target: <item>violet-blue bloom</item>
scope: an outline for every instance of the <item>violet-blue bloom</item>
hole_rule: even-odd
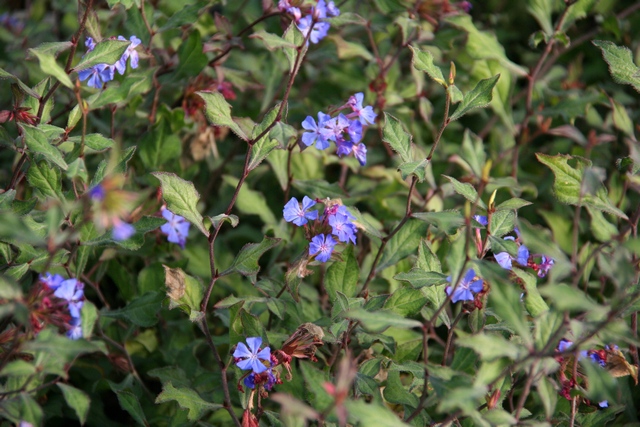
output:
[[[454,291],[453,286],[447,286],[444,292],[448,295],[452,295],[451,302],[456,303],[459,301],[472,301],[474,297],[473,293],[477,293],[483,290],[483,279],[475,279],[476,275],[475,270],[470,269],[460,281]],[[446,279],[451,282],[451,275]]]
[[[82,338],[82,331],[81,318],[79,317],[72,317],[71,321],[69,323],[70,329],[66,332],[67,337],[73,340],[77,340],[81,338]]]
[[[308,15],[299,20],[296,25],[302,34],[305,38],[309,37],[309,39],[312,43],[316,44],[327,35],[330,27],[329,23],[323,22],[317,22],[311,27],[313,20],[312,15]]]
[[[344,130],[349,127],[350,123],[348,119],[345,115],[341,113],[336,117],[326,121],[324,127],[321,131],[324,137],[327,139],[336,141],[337,138],[341,137]]]
[[[58,289],[60,285],[65,279],[61,275],[57,274],[52,275],[48,272],[46,272],[45,275],[40,275],[39,280],[44,284],[50,289],[54,291]]]
[[[365,125],[370,124],[374,124],[377,115],[371,106],[363,107],[362,103],[364,99],[364,94],[361,92],[349,97],[348,104],[357,115],[361,124]]]
[[[607,408],[609,405],[607,400],[605,400],[603,401],[598,403],[598,406],[601,408]]]
[[[353,150],[353,144],[350,140],[345,140],[342,136],[338,136],[335,141],[336,143],[337,149],[336,154],[340,157],[351,154]]]
[[[527,266],[529,257],[530,254],[528,249],[525,245],[521,245],[518,249],[516,260],[519,264],[523,266]]]
[[[53,294],[57,297],[67,301],[69,310],[72,317],[76,318],[80,317],[80,310],[83,306],[84,302],[83,300],[84,294],[83,295],[84,284],[73,278],[63,281]]]
[[[329,142],[324,136],[322,131],[326,122],[332,118],[328,115],[318,111],[318,122],[317,124],[312,116],[308,116],[302,123],[303,128],[310,132],[304,132],[302,136],[302,142],[307,146],[311,146],[315,141],[317,149],[323,150],[329,147]]]
[[[546,277],[546,276],[551,268],[554,264],[554,260],[551,258],[543,255],[541,258],[541,262],[538,266],[538,271],[537,275],[541,278]]]
[[[283,217],[287,222],[291,222],[298,226],[303,226],[310,220],[316,220],[318,217],[318,211],[307,211],[317,203],[307,196],[304,196],[302,203],[302,209],[296,197],[292,197],[288,203],[284,206],[283,213]]]
[[[189,231],[190,224],[186,219],[173,213],[167,209],[163,209],[162,215],[168,222],[160,227],[161,231],[168,236],[167,241],[180,245],[184,250]]]
[[[96,44],[94,40],[90,37],[87,37],[85,40],[85,45],[87,49],[87,53],[92,51],[95,48]]]
[[[568,348],[572,346],[573,342],[565,339],[561,339],[558,345],[557,349],[559,352],[563,352],[567,350]]]
[[[479,215],[474,215],[473,217],[477,222],[486,227],[488,224],[488,220],[487,216]]]
[[[80,81],[88,80],[87,85],[94,88],[99,89],[102,87],[103,83],[113,80],[114,76],[114,69],[110,66],[106,64],[98,64],[94,66],[84,70],[79,71],[78,73]]]
[[[310,243],[309,250],[310,255],[312,256],[316,255],[315,259],[321,262],[325,262],[329,260],[336,244],[335,240],[329,235],[321,234],[313,237]]]
[[[115,67],[121,76],[126,70],[126,63],[129,58],[130,60],[130,64],[133,69],[138,68],[139,58],[138,52],[134,49],[141,43],[141,40],[134,35],[130,37],[131,44],[127,48],[121,58],[116,62]],[[118,36],[118,40],[127,41],[126,37]]]
[[[254,389],[255,387],[255,373],[252,373],[245,377],[243,381],[244,385],[250,389]]]
[[[103,186],[102,184],[98,184],[90,189],[88,192],[90,198],[96,201],[103,201],[106,195],[106,191]]]
[[[236,359],[243,359],[236,363],[239,368],[245,370],[251,369],[255,373],[260,373],[266,371],[267,368],[261,360],[266,361],[270,364],[271,357],[270,348],[266,346],[264,349],[260,349],[262,342],[262,337],[250,337],[246,339],[248,346],[241,342],[237,346],[233,354]]]
[[[334,215],[329,216],[328,220],[329,224],[332,228],[332,233],[338,237],[338,240],[345,243],[350,241],[354,244],[356,244],[356,234],[357,229],[352,222],[355,218],[350,213],[345,206],[340,206]]]
[[[354,144],[359,142],[362,138],[362,123],[356,120],[352,120],[347,130],[347,132],[351,140]]]
[[[335,1],[331,1],[326,5],[326,10],[327,16],[331,17],[335,17],[340,15],[340,11],[336,6],[334,2]]]
[[[365,166],[366,164],[366,160],[367,150],[366,146],[362,143],[358,144],[353,146],[353,152],[356,158],[359,162],[361,166]]]
[[[123,241],[128,239],[135,233],[135,229],[132,225],[127,223],[123,221],[118,221],[113,225],[112,236],[113,240],[118,241]]]

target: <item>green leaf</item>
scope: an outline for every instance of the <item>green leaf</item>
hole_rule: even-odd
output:
[[[207,402],[201,398],[195,390],[184,387],[174,387],[171,382],[169,382],[163,385],[163,391],[156,397],[155,404],[176,401],[181,408],[188,410],[187,417],[189,421],[194,421],[198,420],[207,412],[212,410],[215,411],[224,407],[221,405]]]
[[[411,316],[417,314],[422,308],[428,300],[420,290],[408,287],[397,289],[386,301],[383,308],[397,314],[404,316]]]
[[[603,58],[609,66],[609,71],[615,82],[622,84],[631,85],[636,91],[640,92],[640,68],[634,63],[632,51],[624,46],[616,46],[613,42],[600,40],[593,40],[592,43],[601,50]]]
[[[130,414],[137,423],[144,426],[148,425],[146,418],[138,399],[134,394],[128,391],[118,391],[116,393],[120,406]]]
[[[377,272],[381,271],[390,266],[395,264],[416,251],[421,240],[427,231],[427,225],[420,221],[414,220],[408,220],[404,225],[388,242],[384,250],[376,269]]]
[[[417,47],[409,46],[412,51],[413,56],[412,63],[413,67],[417,70],[425,72],[436,82],[442,86],[447,87],[447,84],[440,68],[434,64],[434,59],[432,54],[428,51],[424,50],[424,51]]]
[[[537,153],[536,156],[540,162],[549,167],[553,172],[555,177],[554,184],[554,193],[558,199],[563,203],[574,205],[582,204],[615,215],[624,219],[628,219],[627,215],[612,204],[608,197],[606,189],[602,183],[597,184],[597,189],[591,193],[585,193],[585,189],[582,184],[585,178],[586,170],[591,166],[591,162],[583,158],[560,154],[553,156]],[[568,160],[575,160],[577,164],[575,168],[568,164]]]
[[[203,52],[203,45],[199,31],[192,31],[187,39],[181,43],[178,53],[179,62],[174,75],[181,77],[185,76],[188,77],[197,76],[208,65],[208,58]]]
[[[378,311],[372,312],[359,308],[354,308],[342,313],[343,317],[360,321],[365,329],[371,332],[378,333],[382,332],[390,327],[395,327],[405,329],[418,328],[422,327],[422,323],[419,321],[407,318],[388,311]]]
[[[276,49],[285,47],[290,48],[296,48],[297,46],[290,42],[275,34],[269,33],[263,30],[259,30],[252,34],[249,38],[260,39],[268,50],[272,51]]]
[[[36,99],[40,99],[40,95],[28,86],[15,76],[12,74],[7,72],[0,67],[0,79],[8,79],[17,84],[21,91],[27,94]]]
[[[551,20],[553,11],[554,0],[528,0],[527,11],[534,17],[541,27],[545,34],[550,35],[554,32],[553,25]]]
[[[22,125],[21,127],[24,133],[24,139],[27,146],[30,151],[35,154],[40,154],[50,161],[64,170],[67,170],[68,166],[59,150],[50,143],[45,133],[41,129],[27,125]]]
[[[532,203],[528,201],[518,198],[512,198],[507,200],[494,208],[497,210],[516,210],[526,206],[532,205]]]
[[[473,173],[476,177],[481,178],[482,176],[482,171],[486,162],[486,155],[485,153],[482,139],[473,133],[469,129],[465,129],[460,156],[467,162]]]
[[[399,371],[389,371],[387,377],[386,385],[383,392],[384,397],[389,403],[407,405],[412,408],[417,407],[419,400],[417,396],[406,389],[401,380]]]
[[[81,425],[84,425],[88,414],[90,403],[90,397],[83,391],[63,383],[57,383],[57,385],[60,389],[68,406],[74,410],[79,420]]]
[[[486,210],[486,205],[479,196],[475,188],[471,184],[467,183],[462,183],[456,179],[452,177],[446,175],[442,175],[450,181],[453,185],[455,192],[461,195],[473,204],[477,204],[481,208]]]
[[[230,223],[234,229],[239,223],[239,219],[236,215],[230,214],[232,215],[220,214],[213,217],[207,217],[211,222],[213,227],[216,228],[220,227],[222,223],[226,222]]]
[[[409,282],[412,286],[417,288],[433,286],[447,283],[446,276],[440,272],[432,271],[425,271],[419,268],[413,268],[411,271],[397,274],[393,279]]]
[[[537,287],[537,280],[535,276],[518,268],[513,268],[512,271],[521,280],[525,290],[525,307],[531,316],[538,317],[549,312],[549,307],[544,300],[543,300]]]
[[[510,232],[514,229],[515,225],[516,215],[515,211],[511,210],[501,210],[493,213],[489,222],[488,227],[489,233],[495,237],[501,237]]]
[[[429,162],[425,159],[422,160],[402,163],[398,168],[401,174],[402,179],[404,180],[411,175],[415,175],[418,179],[419,182],[423,182],[425,178],[426,170],[428,163]]]
[[[406,132],[403,124],[395,117],[385,112],[385,123],[383,129],[383,141],[388,143],[391,148],[399,154],[403,162],[409,162],[413,160],[412,149],[411,145],[412,137],[409,133]]]
[[[216,92],[195,92],[205,101],[205,114],[208,120],[213,124],[219,126],[228,126],[237,136],[246,141],[250,140],[249,139],[239,126],[239,125],[232,120],[231,115],[231,107],[220,93]]]
[[[82,338],[88,339],[91,338],[93,331],[94,326],[98,318],[98,311],[95,305],[91,301],[85,300],[84,304],[81,311]]]
[[[344,60],[358,57],[362,58],[367,61],[373,61],[374,57],[372,53],[364,47],[362,43],[356,43],[348,41],[343,38],[340,35],[334,34],[327,37],[335,43],[338,57],[339,59]]]
[[[177,10],[158,31],[161,32],[171,29],[179,28],[184,25],[193,25],[201,15],[200,12],[203,8],[209,6],[212,2],[205,0],[200,0],[190,4],[173,10]],[[140,0],[134,0],[137,2]]]
[[[349,416],[359,422],[358,425],[365,426],[388,427],[407,427],[410,425],[405,423],[393,412],[385,406],[375,404],[375,403],[368,404],[361,400],[347,400],[345,403]]]
[[[74,68],[74,71],[81,71],[99,64],[114,65],[123,55],[131,43],[130,41],[116,40],[105,40],[96,44],[94,49],[86,54]]]
[[[31,165],[27,174],[27,180],[37,191],[43,198],[53,198],[61,201],[65,199],[62,193],[61,178],[61,171],[56,167],[48,165],[46,161],[39,161]]]
[[[331,302],[336,298],[336,292],[340,292],[349,297],[355,297],[359,274],[359,267],[354,255],[353,246],[348,245],[340,255],[343,260],[334,262],[327,270],[324,280],[324,285]]]
[[[506,339],[501,335],[493,333],[481,333],[474,335],[469,335],[457,329],[458,338],[456,340],[456,345],[473,349],[479,355],[483,361],[490,361],[504,357],[506,357],[512,360],[517,360],[526,353],[526,349]]]
[[[254,243],[245,245],[234,259],[230,267],[220,275],[226,275],[235,271],[243,275],[251,278],[254,284],[256,276],[260,269],[258,262],[261,256],[270,249],[278,245],[281,239],[277,238],[273,238],[265,236],[261,243]]]
[[[258,141],[254,140],[275,122],[274,121],[278,118],[278,112],[282,103],[278,103],[265,115],[261,123],[256,125],[253,129],[252,134],[252,140],[255,142],[252,151],[248,168],[249,172],[254,169],[276,148],[280,146],[280,144],[277,139],[272,139],[268,133],[263,136]],[[287,113],[287,106],[285,105],[282,111],[281,119],[286,119]]]
[[[272,210],[267,203],[266,198],[264,194],[248,187],[248,185],[242,185],[239,192],[236,203],[236,207],[241,213],[246,214],[258,215],[265,224],[275,224],[278,222]],[[230,175],[223,175],[223,182],[235,188],[237,188],[239,181],[238,179]]]
[[[179,137],[171,130],[171,126],[168,120],[164,118],[159,119],[150,131],[143,135],[139,143],[139,149],[138,153],[144,165],[149,169],[156,170],[161,168],[170,161],[179,159],[182,153],[182,143]]]
[[[465,220],[461,213],[457,211],[444,211],[442,212],[421,212],[412,214],[412,217],[433,225],[440,229],[443,232],[448,235],[454,234],[465,225]]]
[[[557,402],[557,398],[558,394],[550,380],[545,377],[546,376],[541,376],[537,382],[538,395],[543,405],[547,419],[549,419],[553,416]]]
[[[32,364],[20,359],[17,359],[6,364],[0,372],[0,377],[17,376],[27,376],[36,374],[36,367]]]
[[[284,52],[287,57],[289,64],[289,72],[293,73],[297,57],[298,57],[298,46],[302,46],[304,41],[304,37],[298,28],[293,20],[283,35],[283,39],[288,42],[295,46],[294,48],[284,47]],[[308,49],[308,43],[302,47],[301,53],[300,51],[299,55],[304,56]]]
[[[164,298],[164,294],[157,292],[149,292],[132,300],[128,305],[123,308],[114,310],[107,311],[103,310],[101,314],[104,317],[112,317],[129,321],[137,326],[146,327],[150,327],[156,324],[158,320],[158,314],[161,309],[161,304]]]
[[[323,411],[330,408],[333,403],[333,397],[324,389],[323,384],[329,382],[330,380],[328,373],[324,373],[313,366],[313,364],[305,363],[299,365],[308,391],[311,395],[309,400],[314,408],[319,411]]]
[[[197,209],[197,204],[200,198],[199,194],[192,183],[184,180],[173,173],[161,172],[154,172],[153,175],[161,182],[163,198],[167,204],[167,208],[172,212],[185,218],[200,230],[205,236],[209,236],[209,231],[203,226],[203,217]]]
[[[480,276],[491,284],[491,291],[489,294],[489,300],[493,309],[503,320],[508,325],[519,335],[523,343],[528,346],[532,343],[531,331],[529,326],[523,315],[522,304],[519,297],[520,293],[507,278],[505,279],[506,273],[496,264],[490,263],[483,261],[475,261],[480,270]]]
[[[46,74],[55,77],[60,83],[73,90],[73,84],[67,73],[65,71],[56,61],[54,54],[49,52],[37,49],[29,49],[28,52],[29,52],[38,58],[41,70]]]
[[[492,92],[501,74],[498,74],[493,77],[481,80],[471,91],[465,94],[462,101],[450,118],[451,121],[457,120],[475,108],[483,108],[489,105],[492,99]]]
[[[415,268],[423,270],[427,272],[431,272],[442,273],[441,263],[439,259],[432,250],[429,240],[423,239],[420,244],[418,251],[417,259],[415,264]]]

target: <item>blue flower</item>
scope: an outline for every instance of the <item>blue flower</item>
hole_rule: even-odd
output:
[[[117,221],[114,221],[114,226],[112,232],[112,236],[113,240],[118,241],[123,241],[128,239],[135,233],[135,229],[132,225],[118,219]]]
[[[353,146],[353,152],[356,158],[359,162],[361,166],[365,166],[366,164],[366,160],[367,150],[366,146],[362,143]]]
[[[327,4],[326,11],[326,12],[329,17],[335,17],[340,15],[340,11],[336,6],[334,2],[335,1],[331,1]]]
[[[455,303],[459,301],[472,301],[474,297],[473,293],[477,293],[483,290],[483,279],[476,279],[476,272],[471,268],[460,281],[455,290],[450,286],[445,287],[446,294],[450,296],[452,295],[451,301]],[[450,276],[446,279],[450,282],[452,277]]]
[[[39,280],[50,289],[54,291],[58,289],[61,283],[65,280],[62,276],[57,274],[53,275],[51,275],[48,271],[44,276],[40,274]]]
[[[546,276],[551,268],[554,264],[554,260],[551,258],[543,255],[541,258],[541,262],[538,266],[538,274],[537,272],[538,277],[542,278]]]
[[[557,350],[560,352],[565,352],[568,348],[572,346],[573,342],[565,339],[561,339],[558,345]]]
[[[336,244],[335,240],[329,235],[321,234],[313,237],[310,243],[309,252],[312,257],[317,254],[316,259],[321,262],[325,262],[329,260]]]
[[[521,244],[518,248],[517,256],[515,258],[506,252],[502,252],[495,255],[495,258],[498,264],[503,268],[508,270],[512,270],[512,260],[517,261],[520,265],[525,267],[528,266],[528,261],[530,254],[529,250],[526,246]],[[515,237],[509,236],[504,238],[504,240],[510,240],[514,241]]]
[[[115,67],[121,76],[126,70],[126,63],[129,58],[130,60],[130,64],[133,69],[138,68],[139,58],[138,52],[134,49],[141,43],[141,40],[134,35],[130,37],[131,44],[127,48],[121,58],[116,62]],[[126,41],[126,39],[122,36],[118,36],[118,40]]]
[[[350,97],[347,104],[351,107],[353,111],[358,117],[362,125],[373,124],[377,115],[371,106],[363,107],[362,103],[365,95],[361,92]]]
[[[298,226],[303,226],[310,220],[316,220],[318,217],[318,211],[307,211],[317,203],[305,195],[302,202],[302,209],[296,197],[292,197],[288,203],[284,206],[283,213],[283,217],[287,222],[291,222]]]
[[[327,35],[330,27],[329,23],[323,22],[317,22],[311,27],[313,20],[312,16],[308,15],[300,19],[296,24],[298,28],[302,34],[306,39],[309,34],[309,39],[312,43],[316,44]]]
[[[87,37],[85,40],[85,45],[87,49],[87,52],[90,52],[95,48],[96,44],[94,40],[90,37]]]
[[[173,213],[167,209],[163,209],[162,215],[168,222],[160,227],[161,231],[168,236],[167,241],[180,245],[182,249],[184,249],[188,235],[190,224],[186,219]]]
[[[486,227],[488,224],[488,220],[487,216],[479,215],[474,215],[473,217],[477,222]]]
[[[105,190],[103,185],[102,184],[98,184],[90,189],[88,192],[89,196],[92,200],[99,201],[103,201],[106,195],[106,190]]]
[[[260,360],[266,361],[270,364],[271,359],[270,348],[266,347],[261,350],[262,341],[262,337],[250,337],[246,339],[249,346],[248,348],[243,342],[238,343],[237,347],[233,354],[236,359],[243,359],[236,362],[237,366],[241,369],[246,370],[252,369],[254,373],[260,373],[266,371],[267,367]]]
[[[351,154],[353,150],[353,144],[350,140],[345,140],[342,136],[338,136],[340,137],[337,137],[335,142],[336,142],[337,149],[336,154],[340,157]]]
[[[330,116],[321,112],[318,112],[318,121],[317,126],[313,116],[308,116],[302,123],[302,127],[310,132],[303,133],[302,138],[302,142],[307,146],[311,146],[315,141],[317,149],[323,150],[329,147],[329,143],[323,134],[322,130],[326,122],[330,120]]]
[[[102,87],[103,83],[113,80],[114,76],[114,68],[106,64],[98,64],[94,66],[84,70],[79,71],[78,73],[80,81],[88,80],[87,85],[94,88],[99,89]]]
[[[79,317],[72,317],[71,321],[69,323],[70,329],[66,332],[67,337],[73,340],[76,340],[82,338],[82,333],[81,318]]]
[[[608,401],[606,400],[603,401],[598,403],[598,406],[601,408],[605,408],[609,407]]]
[[[346,116],[342,113],[336,117],[325,122],[324,127],[321,131],[323,135],[326,139],[335,141],[342,136],[343,131],[350,126],[350,122]]]
[[[347,209],[345,206],[340,206],[334,215],[329,216],[328,220],[329,224],[332,228],[332,234],[338,237],[338,240],[345,243],[351,241],[354,245],[356,242],[356,238],[355,234],[357,230],[356,226],[351,222],[356,219]]]
[[[62,282],[59,287],[55,290],[54,295],[59,298],[63,299],[67,301],[70,314],[73,318],[80,318],[80,310],[83,306],[84,300],[83,302],[84,293],[83,295],[84,284],[76,279],[69,279]]]
[[[350,138],[353,143],[359,143],[362,138],[362,123],[356,120],[352,120],[347,130],[347,132]]]
[[[244,381],[243,381],[245,386],[251,389],[254,389],[255,387],[255,373],[252,373],[245,377]]]

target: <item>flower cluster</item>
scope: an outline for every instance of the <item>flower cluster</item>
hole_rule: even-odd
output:
[[[84,81],[88,79],[87,85],[98,89],[102,87],[103,83],[109,82],[114,79],[116,69],[120,75],[124,75],[126,68],[127,59],[133,69],[138,68],[139,57],[138,53],[135,49],[142,41],[134,35],[130,37],[130,44],[119,60],[114,64],[98,64],[94,66],[78,72],[80,81]],[[84,44],[87,48],[87,53],[92,51],[97,45],[91,37],[87,37]],[[123,36],[118,36],[118,40],[127,41]]]
[[[54,296],[63,301],[70,316],[68,320],[65,324],[67,331],[67,336],[74,340],[78,339],[82,337],[81,317],[81,310],[84,304],[84,284],[75,278],[65,279],[60,275],[56,274],[52,275],[48,272],[39,279],[46,289],[53,292]],[[47,300],[45,305],[54,306],[53,302]]]
[[[553,259],[545,255],[532,255],[527,247],[522,243],[519,230],[516,226],[514,230],[516,234],[516,237],[510,236],[504,237],[504,240],[514,241],[518,246],[516,258],[506,252],[501,252],[495,255],[496,261],[503,269],[512,270],[514,260],[519,265],[523,267],[529,267],[537,272],[538,277],[542,278],[546,276],[554,264],[555,263]],[[475,215],[474,218],[477,222],[486,227],[488,224],[487,216]],[[535,258],[540,257],[540,263],[535,262]]]
[[[323,0],[318,0],[317,4],[309,9],[309,14],[303,17],[301,9],[291,5],[290,0],[280,0],[278,4],[278,9],[282,12],[286,12],[292,15],[297,27],[305,38],[316,44],[327,35],[330,28],[330,24],[324,20],[329,17],[339,16],[340,12],[332,0],[328,4]]]
[[[302,143],[308,147],[315,143],[316,148],[323,150],[329,147],[331,141],[336,143],[338,157],[353,154],[363,167],[366,163],[367,147],[361,141],[363,133],[363,126],[374,124],[376,116],[371,106],[363,107],[364,93],[356,93],[342,106],[335,111],[337,112],[347,108],[352,110],[346,115],[342,113],[333,118],[328,114],[318,111],[318,123],[312,116],[308,116],[302,123],[302,127],[307,131],[302,134]]]
[[[128,216],[133,207],[134,202],[137,198],[136,194],[119,189],[123,182],[123,176],[114,176],[106,178],[99,184],[91,188],[87,193],[94,205],[95,222],[99,229],[105,229],[112,226],[112,236],[113,240],[120,241],[126,240],[132,236],[135,232],[135,228],[130,224],[121,219]]]
[[[478,278],[474,270],[470,268],[465,275],[460,280],[457,286],[453,287],[448,285],[445,289],[445,293],[450,296],[453,303],[457,303],[459,301],[474,301],[474,293],[478,293],[482,291],[484,287],[484,283],[482,279]],[[451,282],[451,276],[447,276],[447,281]]]
[[[344,243],[356,243],[356,226],[353,222],[355,218],[344,205],[334,202],[314,200],[304,195],[302,206],[294,196],[284,207],[283,212],[284,219],[300,227],[304,226],[309,241],[310,239],[309,255],[314,256],[317,261],[324,262],[328,261],[338,241]],[[321,216],[317,210],[310,210],[318,202],[325,203],[325,210]],[[309,221],[314,221],[310,225]]]
[[[184,249],[188,235],[190,224],[186,219],[181,216],[175,214],[165,208],[162,212],[162,215],[168,222],[161,226],[160,228],[163,233],[167,235],[167,241],[180,245],[182,249]]]
[[[240,369],[253,371],[244,379],[244,385],[253,390],[257,384],[262,384],[265,389],[270,391],[275,384],[279,383],[279,379],[274,374],[271,368],[273,364],[270,347],[261,348],[262,342],[262,337],[250,337],[246,339],[248,346],[241,342],[237,346],[233,354],[237,365]]]
[[[606,344],[605,349],[599,350],[583,350],[579,352],[578,360],[588,359],[603,368],[607,367],[607,360],[610,353],[612,357],[620,357],[625,358],[621,354],[617,345],[610,346]],[[575,377],[570,379],[565,375],[565,369],[560,369],[560,379],[562,386],[560,394],[568,400],[572,400],[571,391],[577,384]],[[561,339],[556,349],[558,353],[564,353],[570,351],[573,344],[571,340]],[[555,357],[564,368],[568,363],[562,355]],[[607,399],[598,403],[599,408],[607,408],[609,405]]]

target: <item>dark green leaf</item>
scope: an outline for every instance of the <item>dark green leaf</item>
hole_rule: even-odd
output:
[[[83,391],[63,383],[57,383],[57,385],[61,390],[66,402],[75,412],[82,425],[85,423],[89,411],[90,399],[88,395]]]
[[[273,238],[265,236],[261,243],[254,243],[245,245],[241,250],[233,261],[230,267],[220,275],[226,275],[235,271],[243,275],[252,278],[252,281],[255,282],[255,277],[260,270],[258,263],[261,256],[270,249],[278,245],[281,239],[277,238]]]
[[[428,300],[420,290],[407,287],[397,289],[386,301],[384,305],[384,309],[403,316],[411,316],[417,314],[422,308]]]
[[[205,113],[209,121],[213,124],[219,126],[228,126],[237,136],[246,141],[250,140],[249,139],[239,126],[231,117],[231,106],[227,103],[222,94],[218,92],[196,92],[205,102]]]
[[[473,204],[477,204],[481,208],[486,210],[486,205],[479,196],[476,190],[471,184],[467,183],[461,183],[456,179],[446,175],[442,175],[446,178],[452,183],[455,192],[461,195]]]
[[[261,30],[251,35],[250,38],[254,38],[262,40],[263,44],[268,50],[272,51],[276,49],[285,47],[290,48],[296,48],[297,46],[289,41],[288,41],[277,35]]]
[[[188,410],[188,416],[189,421],[195,421],[199,419],[207,412],[212,410],[214,411],[223,407],[222,405],[207,402],[200,397],[196,391],[190,388],[182,387],[175,388],[171,382],[163,384],[163,390],[157,397],[155,401],[156,404],[172,401],[176,401],[181,408]]]
[[[116,393],[120,406],[130,414],[137,423],[144,426],[148,425],[147,421],[141,406],[137,397],[132,393],[128,391],[120,391]]]
[[[437,285],[447,283],[446,276],[441,273],[433,271],[427,271],[417,268],[413,268],[411,271],[398,274],[393,279],[410,282],[412,286],[417,288]]]
[[[385,123],[383,129],[383,141],[388,143],[391,148],[400,155],[402,162],[411,162],[413,159],[411,143],[412,139],[411,135],[405,131],[403,124],[395,117],[385,112]]]
[[[156,324],[158,320],[158,314],[161,309],[161,304],[164,298],[164,294],[157,292],[149,292],[136,298],[123,308],[109,311],[102,311],[101,314],[104,317],[113,317],[129,321],[136,325],[143,327],[150,327]]]
[[[68,166],[59,150],[50,143],[46,135],[41,129],[27,125],[21,125],[24,135],[25,142],[30,151],[35,154],[40,154],[64,170],[68,169]]]
[[[613,42],[600,40],[593,40],[592,42],[596,47],[600,48],[604,59],[609,66],[609,70],[614,80],[618,83],[631,85],[636,91],[640,92],[640,68],[634,63],[632,51],[624,46],[616,46]]]
[[[408,220],[404,225],[388,242],[384,250],[376,269],[379,272],[403,259],[416,251],[421,240],[426,235],[427,225],[420,221],[414,220]]]
[[[336,292],[340,292],[349,297],[355,296],[359,274],[359,270],[357,262],[354,255],[353,246],[349,245],[345,249],[341,254],[342,261],[335,261],[327,270],[324,281],[324,285],[331,302],[336,298]]]
[[[496,237],[501,237],[513,230],[515,226],[516,214],[514,210],[501,210],[493,213],[491,216],[488,229],[490,234]]]
[[[46,74],[54,77],[62,84],[68,88],[73,89],[73,84],[67,73],[65,71],[56,61],[54,54],[50,52],[36,48],[34,49],[28,49],[29,52],[38,58],[41,70]]]
[[[480,80],[473,90],[465,94],[462,101],[450,118],[451,121],[457,120],[472,110],[478,108],[483,108],[489,105],[492,99],[492,91],[500,76],[499,74],[491,78]]]
[[[179,63],[175,72],[177,77],[187,76],[191,77],[197,75],[207,66],[208,60],[207,56],[203,52],[203,45],[199,31],[192,31],[186,41],[183,41],[178,50]]]
[[[432,54],[428,51],[424,50],[424,51],[417,47],[409,46],[412,51],[413,56],[412,63],[414,68],[420,71],[426,72],[435,82],[445,87],[447,86],[444,77],[440,68],[434,64],[434,59]]]

